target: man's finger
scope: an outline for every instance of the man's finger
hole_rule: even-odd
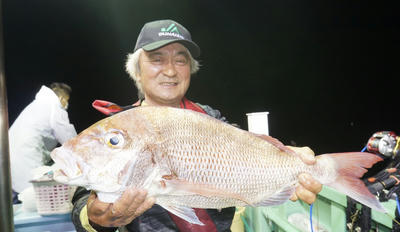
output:
[[[137,217],[141,215],[146,211],[151,208],[154,204],[155,203],[155,199],[151,197],[152,198],[148,198],[138,207],[136,209],[131,215],[131,217],[127,220],[130,222],[136,218]]]
[[[309,191],[315,194],[318,194],[322,189],[322,184],[320,183],[311,176],[310,174],[306,173],[301,173],[298,178],[299,178],[299,184]]]
[[[298,152],[299,155],[303,162],[309,165],[311,165],[315,164],[316,160],[315,159],[315,155],[313,151],[308,147],[299,147],[296,152]]]
[[[139,206],[136,211],[137,216],[139,216],[145,212],[145,211],[149,209],[154,205],[155,201],[156,200],[152,197],[148,198],[147,198],[144,203]]]
[[[298,199],[298,198],[295,192],[294,192],[290,198],[291,201],[297,201]]]
[[[147,192],[142,190],[136,190],[137,194],[133,196],[135,197],[131,199],[131,202],[127,211],[126,215],[130,217],[133,215],[136,215],[137,213],[138,208],[146,201]]]
[[[119,218],[124,216],[129,208],[130,208],[132,204],[136,204],[136,198],[139,194],[139,191],[136,189],[127,189],[120,198],[114,203],[109,212],[112,215],[109,215],[113,218]]]
[[[312,192],[309,191],[302,186],[301,185],[296,188],[296,193],[297,197],[308,204],[312,204],[316,199],[316,194]]]
[[[105,203],[98,200],[96,193],[92,192],[91,192],[88,199],[87,204],[88,215],[95,216],[99,216],[105,214],[110,204],[109,203]]]

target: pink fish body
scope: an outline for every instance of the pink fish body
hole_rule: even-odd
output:
[[[222,208],[234,206],[265,206],[281,204],[290,198],[298,182],[297,176],[305,171],[322,183],[328,185],[368,206],[380,211],[385,210],[359,179],[373,164],[381,160],[378,156],[367,153],[337,153],[317,156],[317,164],[311,165],[304,164],[296,153],[271,137],[262,138],[246,131],[242,130],[203,114],[188,110],[166,107],[143,106],[128,110],[102,120],[93,125],[52,152],[51,156],[60,167],[60,171],[56,172],[55,179],[60,182],[73,185],[79,185],[96,191],[100,200],[106,202],[115,202],[127,187],[132,186],[148,190],[148,195],[156,198],[156,203],[173,213],[192,223],[201,224],[191,208]]]

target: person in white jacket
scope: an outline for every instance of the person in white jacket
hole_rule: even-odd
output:
[[[49,164],[51,151],[59,144],[63,143],[76,135],[75,127],[70,123],[67,110],[71,89],[67,84],[61,83],[52,83],[49,88],[43,85],[32,102],[22,111],[9,129],[9,144],[11,173],[13,194],[13,202],[18,204],[17,194],[33,185],[29,182],[32,177],[32,170],[43,165]]]

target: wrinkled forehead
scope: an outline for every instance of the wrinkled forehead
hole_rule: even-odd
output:
[[[162,47],[155,50],[149,51],[144,51],[143,49],[142,55],[146,57],[159,56],[177,56],[182,55],[186,57],[190,57],[188,49],[186,47],[179,43],[172,43]]]

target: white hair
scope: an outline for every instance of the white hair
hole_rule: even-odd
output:
[[[139,61],[140,55],[144,50],[141,48],[136,51],[136,52],[128,54],[127,59],[125,66],[125,70],[126,70],[130,77],[134,82],[138,90],[138,93],[139,99],[144,99],[144,95],[142,87],[140,81],[139,82],[138,77],[140,74],[140,68]],[[193,74],[197,72],[199,70],[200,66],[199,62],[193,58],[189,51],[188,52],[190,60],[190,73]]]

